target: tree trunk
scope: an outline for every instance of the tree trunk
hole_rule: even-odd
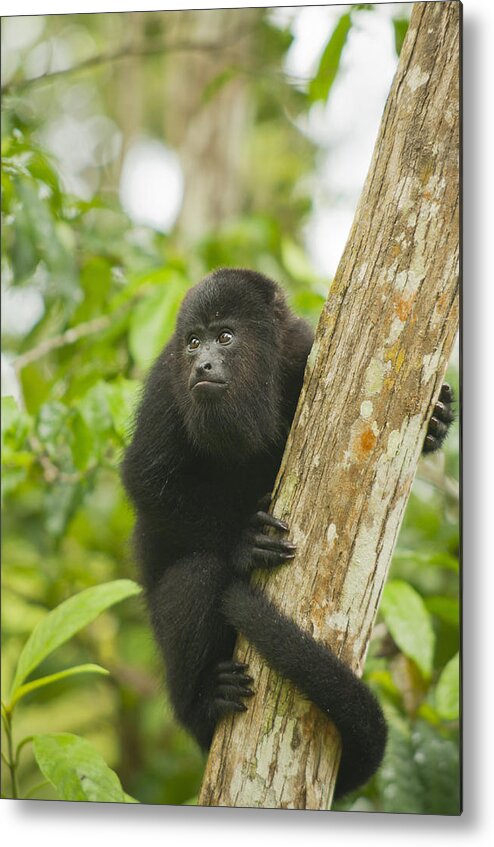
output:
[[[272,512],[289,523],[298,550],[296,560],[273,575],[257,577],[269,597],[282,611],[339,655],[359,675],[362,671],[369,639],[433,405],[438,395],[458,326],[459,200],[459,40],[461,6],[458,2],[416,3],[384,115],[369,172],[346,248],[322,315],[306,371],[304,386],[275,489]],[[325,809],[331,800],[340,755],[339,736],[327,719],[260,660],[254,649],[240,637],[236,657],[249,663],[257,693],[246,714],[223,720],[214,738],[199,803],[206,805]]]

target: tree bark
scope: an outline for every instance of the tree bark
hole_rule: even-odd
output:
[[[369,639],[430,416],[442,382],[458,326],[459,215],[459,43],[461,6],[458,2],[416,3],[382,122],[370,168],[346,248],[321,317],[305,375],[304,386],[274,492],[272,513],[289,523],[298,550],[296,560],[273,575],[259,575],[257,581],[282,612],[327,645],[359,675],[362,671]],[[327,718],[266,666],[252,647],[241,637],[237,646],[237,658],[249,663],[257,692],[245,714],[224,720],[217,730],[209,758],[199,802],[205,805],[326,809],[331,800],[340,754],[339,735]]]

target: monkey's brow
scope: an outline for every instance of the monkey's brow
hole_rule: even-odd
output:
[[[219,319],[215,319],[206,323],[198,323],[191,327],[190,331],[194,331],[201,332],[199,331],[209,330],[218,331],[226,328],[232,325],[234,321],[233,317],[226,316],[226,317]]]

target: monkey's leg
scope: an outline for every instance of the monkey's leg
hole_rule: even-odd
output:
[[[153,627],[165,661],[167,683],[172,704],[178,720],[193,733],[202,747],[207,748],[210,744],[218,717],[226,712],[244,710],[243,699],[251,696],[250,679],[245,668],[230,663],[235,640],[235,632],[225,619],[221,609],[221,597],[225,587],[225,565],[212,552],[185,556],[162,570],[157,579],[147,586],[147,595]]]

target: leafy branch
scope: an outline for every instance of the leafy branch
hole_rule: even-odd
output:
[[[118,777],[106,764],[99,754],[83,739],[68,733],[39,734],[23,738],[15,747],[13,729],[13,715],[20,701],[27,695],[68,677],[87,673],[108,674],[107,669],[95,664],[78,665],[26,682],[27,678],[50,654],[109,607],[140,592],[139,586],[131,580],[123,579],[89,588],[66,600],[46,615],[31,633],[20,655],[7,700],[0,705],[6,740],[6,752],[1,754],[10,774],[12,799],[21,797],[18,774],[19,757],[23,747],[32,742],[36,759],[46,781],[35,786],[24,796],[28,796],[49,781],[62,799],[70,800],[131,801],[121,787]]]

